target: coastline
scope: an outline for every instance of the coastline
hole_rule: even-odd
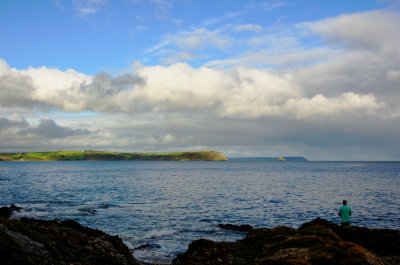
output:
[[[217,151],[190,151],[170,153],[136,153],[138,152],[130,153],[110,152],[86,150],[80,151],[56,151],[34,152],[10,153],[0,153],[0,161],[228,161],[228,159],[221,153]]]
[[[245,228],[248,234],[244,239],[233,242],[221,242],[217,243],[207,239],[201,239],[195,240],[188,246],[188,250],[173,260],[171,264],[342,264],[398,264],[400,260],[400,231],[388,229],[372,229],[356,226],[344,227],[317,217],[313,221],[305,223],[297,229],[284,226],[272,228],[261,228],[253,229],[249,226],[224,225],[221,229],[241,229]],[[152,264],[139,261],[133,257],[132,253],[118,236],[111,236],[99,230],[85,227],[74,221],[69,220],[65,221],[55,220],[47,221],[23,218],[19,220],[9,219],[14,211],[20,211],[20,207],[13,206],[0,208],[0,258],[7,264],[90,264],[94,261],[98,264]]]

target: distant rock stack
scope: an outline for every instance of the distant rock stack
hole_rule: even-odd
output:
[[[282,157],[278,157],[277,161],[281,162],[285,162],[288,160],[286,158]]]

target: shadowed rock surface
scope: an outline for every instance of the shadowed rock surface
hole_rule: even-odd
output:
[[[400,257],[400,231],[396,230],[386,229],[370,229],[363,227],[352,226],[348,227],[338,225],[323,219],[318,218],[310,222],[303,224],[300,229],[307,230],[308,227],[316,225],[322,226],[331,230],[338,235],[341,239],[345,241],[349,241],[360,245],[372,251],[381,256],[392,256],[394,255]],[[398,263],[395,264],[400,264],[400,259]]]
[[[262,228],[250,230],[247,236],[242,240],[235,242],[222,242],[218,243],[205,239],[201,239],[193,241],[186,252],[175,259],[172,264],[235,264],[239,265],[258,264],[355,264],[400,264],[400,231],[384,229],[371,229],[360,227],[343,227],[322,219],[318,218],[311,222],[303,224],[301,228],[297,229],[281,226],[272,229]]]
[[[58,220],[48,221],[30,219],[12,220],[0,217],[0,256],[1,264],[5,265],[12,264],[72,264],[76,265],[97,264],[111,265],[114,264],[133,265],[141,263],[134,259],[130,251],[118,236],[111,236],[99,230],[96,230],[85,227],[74,221],[62,221]]]
[[[220,228],[231,229],[247,229],[248,233],[245,238],[236,242],[222,242],[218,243],[205,239],[201,239],[193,241],[186,252],[175,259],[171,264],[197,264],[235,264],[239,265],[260,264],[390,264],[400,264],[400,231],[385,229],[370,229],[362,227],[343,227],[322,219],[318,218],[311,222],[305,223],[298,229],[282,226],[271,229],[265,228],[252,229],[248,226],[239,226],[225,225]],[[84,227],[74,221],[62,221],[58,220],[48,221],[30,219],[12,220],[5,218],[11,216],[13,212],[22,209],[16,206],[0,208],[0,212],[4,217],[0,217],[0,263],[5,265],[18,264],[72,264],[76,265],[97,264],[118,264],[127,265],[144,264],[134,258],[131,252],[118,236],[111,236],[101,231]],[[159,247],[155,245],[145,244],[136,249],[143,249]]]
[[[14,205],[13,204],[9,207],[1,207],[0,210],[0,217],[6,218],[10,218],[13,213],[14,212],[18,212],[23,209],[22,208]]]
[[[226,230],[230,230],[240,232],[249,232],[254,229],[253,228],[253,227],[249,225],[240,225],[240,226],[232,224],[220,224],[216,227]]]

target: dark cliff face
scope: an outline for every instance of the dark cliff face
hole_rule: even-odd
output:
[[[400,264],[400,231],[380,229],[371,229],[360,227],[343,227],[318,218],[311,222],[304,224],[301,228],[297,229],[282,226],[271,229],[262,228],[250,230],[247,236],[242,240],[235,242],[223,242],[217,243],[204,239],[196,240],[191,243],[188,250],[174,260],[172,264],[235,264],[239,265],[262,264],[357,264]]]
[[[96,230],[85,227],[74,221],[63,221],[55,220],[51,221],[35,220],[31,219],[11,220],[0,217],[0,257],[1,263],[6,265],[10,264],[72,264],[76,265],[97,264],[111,265],[113,264],[134,265],[140,263],[134,259],[130,251],[118,236],[110,236],[99,230]]]

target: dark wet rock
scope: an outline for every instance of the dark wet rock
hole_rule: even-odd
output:
[[[343,227],[317,217],[314,221],[304,224],[298,229],[281,226],[271,229],[263,228],[250,230],[245,238],[236,242],[221,242],[217,243],[206,239],[201,239],[193,241],[186,252],[174,259],[172,264],[235,264],[239,265],[256,264],[360,264],[400,264],[399,255],[400,231],[384,229],[371,229],[360,227]]]
[[[14,212],[18,212],[22,210],[24,208],[20,207],[17,206],[13,204],[9,207],[1,207],[0,210],[0,217],[6,218],[10,218]]]
[[[304,224],[298,229],[283,226],[279,226],[272,229],[267,228],[249,229],[246,237],[236,242],[221,242],[217,243],[207,239],[201,239],[193,241],[186,252],[173,260],[172,264],[198,265],[205,264],[235,264],[239,265],[284,264],[368,264],[372,265],[385,264],[400,264],[400,231],[385,229],[371,229],[353,226],[344,227],[322,219],[318,218],[310,222]],[[76,265],[97,264],[121,264],[125,265],[148,264],[136,260],[128,248],[118,236],[111,236],[101,231],[85,227],[74,221],[62,221],[58,220],[48,221],[31,219],[11,220],[5,217],[10,217],[14,211],[18,211],[22,209],[14,205],[0,208],[0,213],[4,217],[0,217],[0,263],[5,265],[18,264],[27,264],[31,265],[40,264],[48,265],[53,264],[72,264]],[[159,248],[159,245],[144,243],[133,250],[148,250]],[[223,229],[241,229],[240,226],[224,225]]]
[[[249,225],[240,225],[240,226],[232,224],[219,224],[218,227],[222,229],[235,231],[240,232],[248,232],[254,229],[253,228],[253,227]]]
[[[1,207],[0,210],[0,217],[7,218],[9,218],[11,216],[12,212],[10,208],[8,207]]]
[[[12,220],[4,218],[0,218],[0,256],[1,264],[7,265],[16,264],[41,264],[45,265],[50,264],[72,264],[76,265],[93,264],[116,264],[133,265],[141,263],[134,259],[128,248],[118,236],[111,236],[99,230],[92,229],[85,227],[74,221],[62,221],[58,220],[48,221],[22,218],[21,220]]]
[[[341,239],[345,241],[349,241],[360,245],[372,251],[381,256],[386,256],[395,255],[400,256],[400,231],[396,230],[386,229],[371,229],[363,227],[353,226],[341,226],[320,218],[318,218],[310,222],[303,224],[300,229],[305,230],[310,226],[319,225],[323,226],[331,230],[338,235]]]
[[[140,250],[146,250],[157,249],[161,248],[161,245],[153,243],[146,243],[141,245],[140,245],[136,247],[134,247],[133,251]]]

